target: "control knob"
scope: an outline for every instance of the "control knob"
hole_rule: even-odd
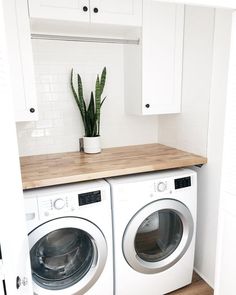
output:
[[[164,192],[166,189],[166,183],[162,182],[160,182],[157,184],[157,188],[158,192]]]
[[[65,201],[61,198],[59,198],[55,200],[54,203],[54,208],[58,210],[62,209],[62,207],[63,209],[65,205]]]

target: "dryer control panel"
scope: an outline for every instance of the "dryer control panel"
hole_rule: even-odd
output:
[[[154,192],[153,190],[153,186],[151,185],[150,187],[152,196],[153,192],[158,194],[159,195],[164,196],[162,195],[167,195],[175,190],[183,189],[192,186],[191,176],[184,176],[186,177],[174,178],[167,178],[159,179],[158,181],[154,181]]]

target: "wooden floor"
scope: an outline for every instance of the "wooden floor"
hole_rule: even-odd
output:
[[[213,289],[199,276],[195,273],[193,275],[193,279],[192,284],[186,287],[170,293],[167,294],[169,295],[213,295]]]

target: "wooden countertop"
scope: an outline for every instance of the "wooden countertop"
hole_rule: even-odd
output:
[[[206,158],[166,146],[159,144],[148,144],[142,145],[103,149],[101,154],[88,154],[77,152],[62,153],[45,155],[20,157],[23,189],[29,189],[69,183],[109,177],[161,170],[184,167],[203,164],[207,162]]]

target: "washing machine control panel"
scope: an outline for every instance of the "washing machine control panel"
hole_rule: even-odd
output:
[[[68,196],[57,194],[53,195],[40,197],[38,199],[38,206],[39,214],[40,218],[46,218],[59,213],[70,210],[71,207],[73,206],[70,201]]]
[[[101,190],[83,193],[79,194],[78,192],[69,192],[65,194],[56,194],[38,197],[38,209],[40,218],[46,218],[63,214],[65,212],[74,212],[75,210],[79,210],[81,206],[101,202],[101,191],[99,191]]]

